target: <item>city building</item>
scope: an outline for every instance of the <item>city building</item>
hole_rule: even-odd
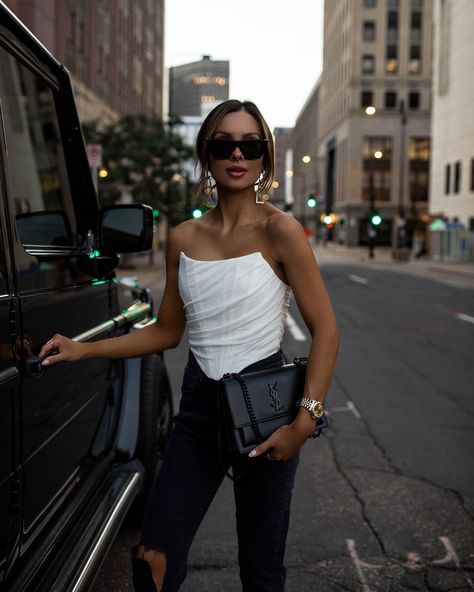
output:
[[[192,116],[205,117],[214,106],[229,98],[229,61],[221,60],[214,60],[208,55],[203,55],[201,61],[175,66],[169,68],[169,114],[179,116]]]
[[[319,79],[306,101],[296,120],[293,132],[293,189],[294,195],[293,214],[299,219],[301,223],[315,231],[316,219],[321,212],[323,207],[322,183],[323,165],[322,159],[318,157],[318,119],[320,82]],[[310,197],[317,200],[317,206],[309,207],[307,202]],[[314,202],[309,205],[313,206]]]
[[[72,0],[52,2],[41,0],[5,0],[6,4],[52,53],[59,60],[67,67],[71,74],[79,115],[82,121],[95,120],[110,122],[125,114],[143,113],[152,116],[162,117],[163,107],[162,91],[163,79],[164,0],[99,0],[92,2],[84,0]]]
[[[430,199],[429,209],[432,216],[439,216],[452,221],[456,218],[469,230],[474,230],[474,77],[473,73],[474,39],[472,32],[474,21],[474,2],[470,0],[435,0],[434,6],[433,75],[432,134],[432,157]]]
[[[288,148],[291,148],[292,136],[292,128],[280,127],[276,127],[273,131],[275,150],[275,171],[272,195],[271,196],[271,203],[284,210],[286,205],[288,210],[292,200],[289,195],[288,186],[287,168],[286,161]]]
[[[377,229],[377,242],[390,245],[400,231],[427,221],[430,141],[430,124],[432,29],[432,2],[427,0],[325,0],[323,69],[318,92],[317,127],[317,147],[310,143],[300,151],[314,151],[310,154],[320,186],[326,214],[334,214],[335,224],[329,237],[347,245],[367,244],[371,212],[377,211],[383,220]]]

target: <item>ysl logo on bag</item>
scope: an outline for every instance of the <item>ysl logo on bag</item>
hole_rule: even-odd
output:
[[[276,411],[280,411],[283,407],[280,406],[280,400],[278,394],[278,382],[277,380],[273,386],[271,384],[267,383],[269,390],[269,395],[272,401],[271,405],[275,410]]]

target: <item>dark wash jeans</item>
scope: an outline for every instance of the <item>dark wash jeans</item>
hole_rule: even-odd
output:
[[[191,352],[185,371],[182,388],[182,397],[173,432],[160,470],[151,491],[145,516],[140,543],[146,547],[164,553],[168,562],[162,592],[178,591],[186,576],[188,552],[194,537],[229,467],[233,466],[234,472],[238,472],[244,461],[247,465],[243,478],[234,482],[240,575],[243,592],[284,592],[286,571],[283,562],[289,521],[291,497],[299,455],[287,461],[271,461],[263,457],[249,459],[236,454],[224,453],[224,467],[219,458],[217,443],[217,404],[218,382],[205,376]],[[285,363],[283,353],[280,351],[247,367],[245,372],[281,366]]]

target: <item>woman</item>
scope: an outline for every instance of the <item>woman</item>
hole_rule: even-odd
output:
[[[295,219],[264,201],[273,179],[273,141],[268,126],[254,103],[231,100],[219,104],[207,117],[197,137],[197,152],[201,169],[199,189],[209,195],[217,189],[217,205],[199,220],[189,220],[170,231],[166,259],[166,285],[156,323],[130,335],[84,344],[55,334],[39,355],[46,355],[54,349],[59,352],[46,358],[44,364],[90,357],[121,358],[142,356],[178,346],[187,324],[190,351],[183,382],[180,408],[163,464],[153,487],[146,512],[140,543],[132,552],[135,589],[140,592],[177,591],[185,578],[187,555],[194,536],[229,466],[239,469],[240,460],[227,453],[221,459],[217,445],[217,381],[225,373],[277,367],[285,363],[280,348],[290,289],[312,337],[304,394],[307,398],[323,402],[330,384],[340,340],[333,311],[312,251],[301,225]],[[242,478],[234,482],[241,580],[244,591],[283,592],[285,583],[284,554],[292,489],[301,448],[315,428],[313,414],[301,407],[294,422],[275,431],[268,439],[250,452]]]

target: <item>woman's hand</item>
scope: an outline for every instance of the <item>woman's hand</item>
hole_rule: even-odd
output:
[[[307,412],[303,410],[298,415],[294,421],[288,425],[282,426],[275,431],[267,440],[263,442],[250,452],[249,456],[253,458],[260,456],[263,454],[270,460],[284,461],[289,459],[298,453],[301,448],[315,429],[315,422]]]
[[[55,334],[49,341],[44,344],[40,351],[39,356],[45,358],[42,362],[42,366],[53,365],[59,362],[68,361],[73,361],[78,360],[84,357],[85,353],[86,344],[74,341],[60,334]]]

